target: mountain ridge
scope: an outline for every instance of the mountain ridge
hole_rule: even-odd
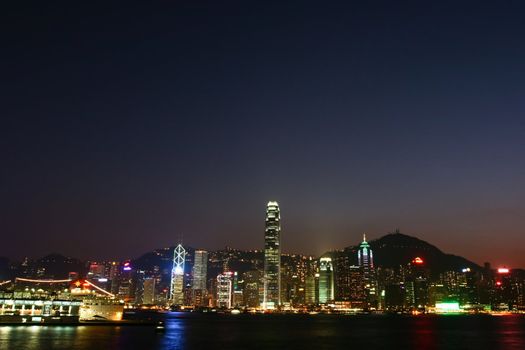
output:
[[[482,269],[479,265],[461,256],[445,253],[437,247],[419,238],[395,231],[387,234],[377,239],[369,241],[370,246],[373,252],[374,260],[375,265],[384,267],[393,268],[408,264],[416,257],[422,258],[429,269],[433,272],[439,273],[444,271],[459,270],[465,268],[469,268],[478,271]],[[359,244],[353,246],[349,246],[343,249],[348,253],[352,253],[357,251]]]

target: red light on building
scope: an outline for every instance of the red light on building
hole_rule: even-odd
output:
[[[511,271],[507,268],[498,268],[497,272],[500,274],[507,274]]]
[[[502,282],[500,281],[496,281],[496,286],[501,286],[502,284]]]
[[[423,259],[419,257],[416,257],[413,261],[414,264],[416,264],[420,265],[424,263]]]

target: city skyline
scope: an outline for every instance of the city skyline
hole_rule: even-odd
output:
[[[462,257],[447,254],[428,243],[396,231],[369,243],[365,233],[357,246],[326,252],[318,257],[295,254],[281,254],[281,230],[282,214],[278,201],[269,201],[266,206],[264,238],[264,250],[244,251],[229,249],[209,252],[201,249],[184,248],[180,241],[175,248],[165,248],[148,253],[137,259],[121,261],[94,261],[84,262],[60,256],[50,256],[36,261],[12,262],[1,260],[0,275],[3,279],[0,285],[0,319],[18,323],[85,322],[89,320],[121,322],[126,309],[161,311],[231,314],[282,313],[363,315],[368,314],[402,314],[416,316],[422,314],[470,314],[509,315],[525,313],[525,269],[503,266],[493,267],[489,261],[480,266]]]
[[[46,348],[61,349],[346,349],[525,349],[525,1],[389,0],[359,1],[267,0],[180,0],[154,2],[38,2],[9,1],[0,10],[0,99],[0,349]]]
[[[194,246],[191,244],[184,244],[181,239],[169,246],[161,247],[154,247],[148,251],[143,250],[140,254],[133,256],[126,255],[118,256],[113,255],[109,257],[97,257],[93,256],[84,258],[77,256],[73,256],[64,252],[50,252],[41,256],[30,256],[26,255],[21,259],[12,259],[8,256],[1,256],[4,258],[11,259],[13,263],[20,263],[27,259],[30,261],[41,258],[56,255],[88,262],[106,261],[118,261],[127,262],[138,259],[152,252],[161,250],[180,249],[184,250],[188,248],[194,250],[196,254],[200,254],[204,253],[206,257],[209,252],[217,252],[230,250],[244,252],[257,252],[265,255],[264,245],[257,247],[253,247],[241,248],[229,245],[225,245],[221,247],[213,248],[198,246]],[[311,254],[306,252],[294,251],[280,251],[280,256],[292,256],[296,255],[301,256],[310,257],[314,259],[320,259],[326,254],[330,254],[344,251],[349,248],[356,249],[356,259],[355,263],[366,272],[369,270],[369,266],[373,266],[373,257],[371,254],[369,262],[363,258],[363,252],[367,249],[371,249],[366,233],[362,233],[360,242],[356,242],[324,251],[318,254]],[[408,234],[397,229],[372,238],[371,242],[383,239],[388,236],[393,235],[400,235],[435,247],[444,254],[451,254],[465,259],[481,267],[487,263],[496,266],[515,269],[523,269],[523,267],[518,265],[512,265],[505,262],[496,261],[490,258],[479,262],[473,260],[461,253],[454,253],[444,250],[431,242],[426,241],[420,237]],[[176,264],[173,264],[172,274],[181,274],[180,267],[176,273]],[[183,261],[179,258],[179,264]]]

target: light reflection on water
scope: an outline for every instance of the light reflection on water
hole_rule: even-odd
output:
[[[318,349],[361,348],[374,349],[396,348],[415,349],[525,349],[525,316],[496,317],[484,316],[464,316],[450,317],[428,316],[409,317],[395,316],[353,316],[349,317],[322,315],[309,316],[261,315],[241,315],[237,316],[169,313],[157,316],[165,318],[166,324],[165,332],[156,332],[153,327],[135,326],[0,326],[0,350],[36,349],[97,349],[200,349],[204,348],[229,349]]]

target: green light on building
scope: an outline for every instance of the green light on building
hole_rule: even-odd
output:
[[[461,310],[458,302],[444,302],[440,303],[436,303],[435,307],[437,313],[454,313],[461,312]]]

